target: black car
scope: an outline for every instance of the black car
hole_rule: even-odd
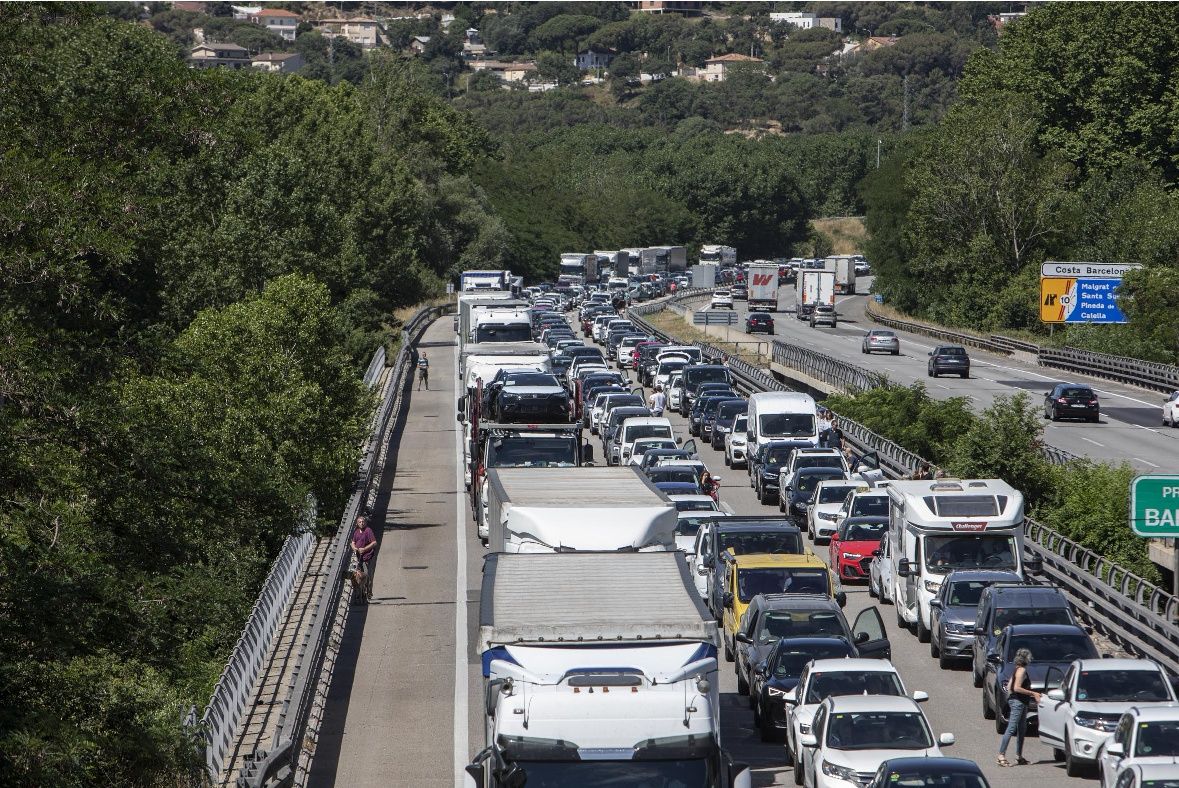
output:
[[[754,667],[750,698],[754,711],[754,724],[758,727],[761,741],[773,741],[784,735],[787,726],[785,694],[796,688],[803,669],[811,660],[859,656],[855,646],[842,636],[828,637],[783,637],[777,641],[769,655]]]
[[[938,377],[943,374],[957,374],[963,378],[969,378],[970,360],[964,347],[952,345],[939,345],[929,352],[929,359],[927,365],[927,373],[929,377]]]
[[[781,490],[782,502],[787,514],[800,524],[804,526],[807,515],[807,507],[812,503],[816,487],[820,481],[846,479],[847,475],[842,469],[822,467],[808,467],[799,469],[794,473],[788,489]]]
[[[970,760],[950,757],[901,757],[886,760],[879,766],[872,780],[865,788],[991,788],[977,763]]]
[[[1062,383],[1054,385],[1044,396],[1044,417],[1053,421],[1063,419],[1081,419],[1091,422],[1098,422],[1100,414],[1099,402],[1096,392],[1087,385]]]
[[[1060,590],[1051,586],[996,582],[984,588],[978,602],[971,647],[973,679],[976,687],[982,687],[987,660],[997,652],[997,642],[1006,626],[1017,624],[1077,624],[1068,600]]]
[[[778,502],[780,470],[785,466],[794,450],[798,448],[809,448],[814,445],[808,441],[800,441],[780,440],[762,444],[750,459],[751,480],[759,502],[766,504]]]
[[[711,398],[701,410],[700,423],[698,429],[699,434],[707,442],[712,443],[713,428],[721,408],[726,405],[732,405],[747,404],[745,399],[734,395],[727,398],[723,397]]]
[[[720,403],[715,415],[710,432],[710,443],[712,448],[723,451],[725,446],[725,436],[732,431],[733,425],[737,416],[746,413],[748,408],[748,401],[744,399],[734,399]]]
[[[774,334],[774,320],[772,316],[763,312],[758,312],[749,314],[746,320],[745,331],[750,334],[759,333]]]
[[[1055,625],[1051,624],[1017,624],[1006,627],[999,636],[995,651],[987,656],[984,676],[982,705],[984,718],[994,720],[997,733],[1005,732],[1007,724],[1009,694],[1006,687],[1015,670],[1014,657],[1019,648],[1027,648],[1034,657],[1027,668],[1031,689],[1038,691],[1046,691],[1045,682],[1049,670],[1054,668],[1062,674],[1075,659],[1098,659],[1099,653],[1084,629],[1074,624]],[[1028,706],[1028,718],[1035,718],[1038,707],[1033,703]]]
[[[721,389],[702,393],[694,402],[688,416],[689,428],[689,434],[695,436],[701,435],[700,428],[705,413],[708,407],[724,400],[736,398],[736,394],[730,389]]]

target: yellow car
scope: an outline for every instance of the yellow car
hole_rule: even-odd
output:
[[[837,577],[819,557],[809,552],[805,554],[753,554],[733,556],[728,559],[723,598],[723,615],[722,628],[725,656],[728,661],[734,661],[735,635],[739,624],[751,600],[759,594],[789,593],[818,594],[834,599],[842,608],[847,602]]]

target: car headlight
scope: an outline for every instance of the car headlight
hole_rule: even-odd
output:
[[[925,590],[930,593],[936,593],[939,589],[941,584],[941,580],[924,580],[924,586]]]
[[[954,622],[945,622],[944,626],[947,633],[956,634],[965,634],[969,631],[964,623]]]
[[[777,688],[771,687],[767,687],[767,692],[770,697],[784,697],[788,691]]]
[[[841,556],[845,559],[852,560],[858,560],[864,557],[860,554],[852,553],[848,552],[844,552]]]
[[[1073,718],[1074,723],[1085,728],[1102,731],[1112,731],[1116,725],[1116,721],[1108,721],[1082,713],[1077,713]]]
[[[796,511],[804,512],[807,508],[807,504],[802,501],[797,501],[792,504],[792,508]]]
[[[858,781],[855,771],[851,768],[838,765],[824,760],[822,764],[822,771],[824,775],[849,782],[857,783]]]

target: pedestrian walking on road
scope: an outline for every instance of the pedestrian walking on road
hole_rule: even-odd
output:
[[[653,416],[659,417],[663,415],[666,405],[666,395],[663,390],[662,385],[657,385],[655,389],[649,398],[650,408]]]
[[[1006,758],[1005,754],[1012,737],[1016,737],[1016,764],[1024,765],[1029,762],[1022,756],[1027,727],[1028,707],[1032,701],[1038,703],[1042,694],[1032,690],[1028,670],[1032,657],[1030,650],[1021,647],[1014,656],[1015,671],[1007,686],[1008,696],[1009,722],[1001,740],[996,762],[1000,766],[1006,767],[1012,765]]]
[[[428,381],[429,364],[427,354],[422,352],[417,363],[418,373],[418,390],[421,390],[424,384],[426,390],[429,390]]]
[[[377,551],[377,543],[374,532],[369,525],[366,516],[361,515],[357,518],[355,529],[352,538],[352,545],[356,560],[356,568],[352,574],[354,593],[359,592],[361,599],[366,603],[372,599],[372,572]]]

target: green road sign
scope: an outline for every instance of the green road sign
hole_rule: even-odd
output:
[[[1148,537],[1179,537],[1179,476],[1171,475],[1140,475],[1131,482],[1130,499],[1130,523],[1135,534]]]

